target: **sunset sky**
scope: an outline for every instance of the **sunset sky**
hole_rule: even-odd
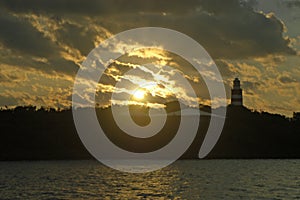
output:
[[[110,36],[129,29],[148,26],[163,27],[179,31],[198,41],[212,57],[219,68],[225,82],[227,97],[230,100],[230,90],[233,79],[239,76],[244,92],[244,103],[248,108],[291,116],[293,111],[300,111],[300,1],[296,0],[250,0],[246,1],[240,0],[197,0],[178,1],[125,0],[97,1],[37,0],[20,1],[16,0],[2,0],[0,6],[0,107],[11,107],[21,105],[30,105],[60,108],[67,108],[71,106],[72,90],[76,73],[89,52]],[[188,91],[175,83],[177,75],[182,75],[189,80],[199,97],[198,102],[204,104],[208,103],[207,95],[199,76],[186,62],[175,55],[155,49],[151,49],[143,51],[135,52],[120,59],[107,70],[99,86],[99,91],[102,96],[100,104],[104,106],[110,103],[106,97],[115,90],[130,93],[130,88],[115,88],[114,85],[119,81],[126,81],[133,85],[141,85],[144,81],[135,76],[122,76],[122,72],[132,68],[149,75],[149,80],[146,84],[145,93],[150,103],[163,102],[173,97],[165,88],[170,86],[188,102],[189,98]],[[144,65],[145,60],[152,61],[155,65]],[[136,102],[142,100],[136,95]],[[163,65],[175,68],[171,70]]]

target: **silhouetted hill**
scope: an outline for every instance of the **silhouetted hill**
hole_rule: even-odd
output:
[[[77,134],[74,124],[71,110],[60,111],[40,109],[38,110],[34,107],[18,107],[12,110],[1,110],[0,113],[0,160],[33,160],[56,159],[90,159],[91,157],[82,144]],[[209,154],[208,158],[300,158],[300,121],[290,119],[280,115],[265,113],[253,112],[244,107],[240,107],[228,106],[227,115],[224,128],[221,136],[213,151]],[[116,125],[113,119],[110,107],[105,109],[97,109],[97,113],[99,122],[110,140],[122,148],[135,152],[146,152],[156,150],[167,144],[173,138],[176,133],[180,120],[180,116],[169,116],[163,129],[159,133],[152,137],[145,139],[135,138],[123,133]],[[209,124],[210,117],[206,115],[201,115],[199,130],[197,135],[192,145],[181,158],[196,158]],[[133,115],[133,120],[140,125],[145,125],[149,123],[150,119],[147,115],[149,109],[144,107],[131,106],[130,111]],[[179,105],[173,102],[168,104],[166,109],[168,113],[176,112],[179,108]],[[200,110],[208,114],[211,110],[210,107],[202,106]],[[135,117],[135,113],[143,113]]]

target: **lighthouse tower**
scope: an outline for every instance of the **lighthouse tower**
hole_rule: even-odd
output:
[[[231,105],[236,106],[241,106],[243,105],[243,101],[242,90],[240,86],[240,80],[237,78],[235,78],[233,82],[233,89],[231,91]]]

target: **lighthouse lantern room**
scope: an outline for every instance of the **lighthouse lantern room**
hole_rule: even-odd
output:
[[[241,106],[243,105],[243,101],[242,90],[240,86],[240,80],[237,78],[235,78],[233,82],[233,87],[231,91],[231,105],[236,106]]]

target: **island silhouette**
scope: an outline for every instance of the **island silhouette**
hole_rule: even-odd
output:
[[[0,149],[0,160],[37,160],[60,159],[91,159],[92,157],[83,145],[78,135],[73,121],[72,109],[62,110],[56,110],[52,108],[43,108],[38,109],[34,106],[20,106],[13,109],[5,109],[0,110],[0,128],[1,132]],[[233,86],[231,90],[231,103],[227,108],[227,112],[224,127],[217,143],[213,149],[206,158],[300,158],[300,117],[300,113],[294,113],[293,118],[288,118],[282,115],[250,110],[243,105],[243,92],[239,78],[233,79]],[[78,108],[73,111],[78,112],[84,111],[84,109],[95,109],[99,124],[110,141],[119,147],[130,152],[143,153],[155,151],[165,146],[174,138],[180,125],[181,115],[187,115],[190,117],[200,117],[199,125],[197,133],[191,145],[181,157],[183,159],[197,159],[199,150],[206,135],[212,115],[212,108],[204,105],[199,105],[199,108],[193,108],[176,101],[172,101],[165,104],[167,119],[162,129],[156,134],[150,137],[142,138],[132,136],[122,131],[116,123],[113,116],[112,107],[102,108]],[[133,120],[137,125],[144,126],[148,125],[151,121],[149,114],[150,107],[135,105],[129,105],[129,112]],[[118,106],[122,111],[122,106]],[[118,112],[118,116],[123,114]],[[224,109],[220,107],[215,109]]]
[[[81,142],[78,135],[73,121],[72,110],[59,110],[42,108],[38,109],[33,106],[28,106],[22,107],[20,106],[13,109],[2,109],[0,112],[0,128],[1,132],[0,149],[0,160],[38,160],[81,159],[92,159],[92,157],[87,151]],[[224,128],[220,137],[216,145],[206,158],[235,158],[239,159],[270,158],[300,158],[300,121],[296,112],[293,118],[289,118],[282,115],[263,112],[254,111],[242,106],[228,105],[227,112]],[[156,150],[167,144],[175,135],[180,122],[180,115],[168,115],[165,125],[159,133],[149,138],[144,139],[133,137],[123,132],[115,123],[112,116],[111,107],[106,108],[96,108],[99,123],[109,139],[114,143],[124,149],[134,152],[147,152]],[[192,144],[186,152],[182,155],[181,159],[194,159],[198,158],[198,152],[202,143],[207,130],[210,119],[210,115],[200,115],[199,129],[196,136]],[[134,121],[141,126],[147,125],[150,121],[148,114],[149,108],[141,106],[130,106],[130,112]],[[166,104],[166,109],[167,113],[175,113],[180,110],[178,102],[171,102]],[[199,108],[202,113],[210,113],[212,108],[199,104]],[[77,108],[80,109],[93,109],[91,108]]]

